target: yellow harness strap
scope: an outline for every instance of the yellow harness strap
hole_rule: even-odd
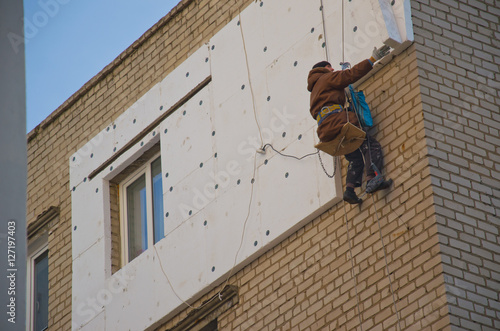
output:
[[[331,106],[326,106],[321,109],[317,116],[317,122],[318,126],[322,123],[325,118],[330,115],[336,113],[341,112],[343,108],[341,105],[336,104]]]

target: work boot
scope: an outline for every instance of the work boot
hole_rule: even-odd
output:
[[[377,191],[388,188],[392,185],[393,181],[392,179],[386,180],[385,181],[381,175],[377,175],[377,176],[370,180],[367,184],[366,189],[366,193],[374,193]]]
[[[347,188],[343,196],[343,200],[349,203],[350,204],[360,204],[362,201],[362,199],[358,198],[356,194],[353,189],[351,189]]]

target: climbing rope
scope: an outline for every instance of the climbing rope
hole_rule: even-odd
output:
[[[342,63],[346,62],[345,61],[344,55],[345,51],[344,34],[345,29],[344,20],[344,0],[342,0],[342,35],[341,39],[342,47]]]
[[[384,256],[385,266],[388,279],[394,307],[397,319],[399,331],[402,331],[399,313],[396,303],[395,294],[393,289],[390,270],[388,265],[387,254],[384,242],[379,218],[373,194],[372,195],[372,201],[375,209],[375,213],[379,230],[379,233],[382,245]],[[357,288],[357,278],[355,273],[351,242],[350,238],[347,214],[346,212],[345,201],[343,201],[343,207],[345,219],[345,223],[349,247],[351,263],[351,270],[354,283],[358,315],[361,331],[362,331],[362,321]],[[341,64],[343,70],[351,66],[345,62],[345,41],[344,0],[342,0],[342,41],[341,39],[342,47],[342,60]],[[371,153],[370,138],[366,136],[371,164],[370,166],[374,166]],[[322,10],[323,18],[323,26],[326,33],[324,15],[324,10]],[[360,148],[358,148],[366,165],[365,157]],[[327,52],[327,61],[328,59],[328,50]],[[325,42],[326,40],[326,35],[325,33]],[[358,116],[356,111],[355,114]],[[358,122],[360,122],[358,117]]]
[[[326,42],[327,38],[326,37],[326,27],[324,9],[323,0],[320,0],[321,10],[322,16],[323,34],[325,42],[325,48],[326,56],[326,60],[329,61],[329,57],[328,46]]]
[[[345,205],[345,201],[343,201],[343,206],[346,230],[348,242],[351,266],[351,272],[355,291],[357,312],[360,328],[362,330],[362,320],[359,296],[357,289],[357,276],[355,272],[354,257],[353,257],[351,241],[349,229],[349,221],[348,219]],[[396,303],[395,294],[393,289],[390,270],[388,264],[387,255],[382,233],[380,222],[377,211],[373,194],[372,195],[372,199],[379,229],[379,232],[383,249],[386,272],[388,278],[394,307],[398,323],[398,329],[401,331],[401,323]],[[344,0],[342,0],[342,60],[341,64],[344,70],[344,65],[348,65],[345,61],[345,44],[344,7]],[[326,42],[326,28],[323,1],[321,0],[322,23],[325,42],[326,59],[329,61],[329,57],[328,48]],[[337,171],[337,163],[341,161],[336,157],[334,157],[334,173],[330,176],[325,168],[318,149],[317,153],[322,167],[325,173],[329,178],[333,178]],[[269,144],[266,144],[263,148],[268,145],[276,152],[281,155],[295,158],[299,160],[305,157],[315,154],[316,153],[311,153],[299,158],[292,156],[283,154],[277,151]],[[372,160],[370,145],[370,139],[367,137],[370,160]],[[366,162],[364,155],[359,148],[365,163],[366,165]],[[342,190],[344,190],[343,185],[342,186]]]
[[[360,328],[361,331],[362,331],[362,321],[358,291],[357,290],[357,278],[355,273],[354,264],[354,258],[352,252],[351,242],[349,233],[348,220],[345,204],[345,200],[342,200],[345,220],[345,223],[350,253],[351,269],[352,276],[354,283],[355,292],[356,298],[356,303]],[[344,17],[344,0],[342,0],[342,35],[341,39],[342,47],[342,60],[341,65],[344,70],[345,60],[345,47],[344,36],[345,32]],[[344,189],[342,185],[342,192]]]

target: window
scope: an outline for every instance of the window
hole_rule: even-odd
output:
[[[161,174],[161,159],[158,155],[147,162],[130,176],[122,182],[120,196],[122,197],[120,214],[122,218],[122,250],[125,263],[129,262],[139,255],[144,251],[164,237],[163,202],[162,177]]]
[[[37,217],[35,221],[29,223],[27,228],[28,242],[27,248],[26,289],[26,330],[33,331],[48,330],[49,306],[49,267],[48,234],[51,228],[59,223],[59,207],[51,206]]]
[[[28,302],[28,311],[29,317],[27,325],[29,330],[37,331],[46,330],[48,329],[48,277],[48,252],[46,245],[38,249],[28,256],[28,293],[29,297]]]

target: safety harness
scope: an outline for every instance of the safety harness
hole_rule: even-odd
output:
[[[322,123],[324,119],[325,119],[330,115],[342,111],[343,107],[341,105],[337,104],[335,104],[335,105],[323,107],[319,113],[316,118],[317,120],[318,126]]]
[[[366,133],[361,129],[351,123],[350,124],[348,111],[346,111],[347,121],[343,126],[336,138],[331,141],[325,142],[320,142],[314,147],[324,152],[333,156],[338,156],[348,154],[359,148],[366,136]],[[340,112],[344,109],[340,104],[328,107],[323,107],[317,117],[318,125],[327,117],[332,114]]]

